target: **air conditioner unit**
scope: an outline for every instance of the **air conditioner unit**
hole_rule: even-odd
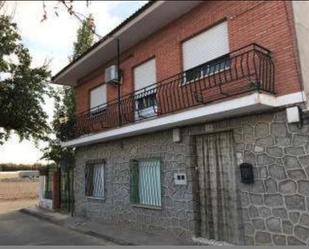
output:
[[[109,83],[113,84],[118,85],[120,82],[118,78],[118,70],[116,65],[113,65],[105,69],[105,82],[108,83]]]

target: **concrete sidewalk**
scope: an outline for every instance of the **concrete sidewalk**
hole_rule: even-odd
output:
[[[81,218],[73,217],[63,214],[46,210],[41,208],[36,207],[34,208],[27,208],[20,210],[22,212],[67,228],[81,233],[89,235],[106,240],[108,240],[116,244],[121,245],[193,245],[193,243],[176,238],[169,235],[165,236],[161,236],[149,233],[138,231],[133,230],[130,228],[125,226],[107,225],[100,223],[94,222],[90,220]]]

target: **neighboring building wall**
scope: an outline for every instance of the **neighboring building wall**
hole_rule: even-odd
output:
[[[53,203],[52,199],[48,199],[44,198],[46,176],[42,175],[40,175],[39,178],[39,206],[43,208],[49,209],[53,209]]]
[[[236,155],[239,161],[252,163],[254,167],[255,184],[251,185],[241,184],[239,178],[237,184],[242,215],[240,220],[243,224],[244,243],[250,245],[270,244],[309,245],[309,124],[300,129],[295,125],[287,125],[285,111],[275,113],[263,114],[225,120],[206,125],[204,124],[182,128],[182,140],[179,144],[172,141],[172,130],[128,138],[121,141],[116,141],[78,148],[76,152],[75,185],[76,214],[80,216],[86,216],[99,221],[116,224],[131,224],[134,228],[157,233],[170,232],[187,238],[199,232],[198,225],[199,218],[198,205],[197,178],[195,174],[196,158],[194,136],[202,133],[233,130]],[[133,159],[159,157],[163,160],[162,177],[163,190],[162,197],[162,210],[155,210],[132,207],[129,200],[129,161]],[[84,172],[86,161],[96,159],[106,159],[105,187],[106,191],[106,197],[104,201],[87,200],[84,190],[85,177]],[[188,186],[175,186],[173,179],[174,172],[187,172],[188,180]]]
[[[309,1],[292,1],[293,4],[294,21],[297,39],[298,50],[301,70],[301,76],[307,98],[309,98],[309,42],[309,20],[308,16],[309,10]],[[306,106],[309,107],[308,101]]]
[[[227,20],[228,24],[230,52],[234,50],[253,43],[257,43],[272,51],[273,53],[276,72],[275,83],[275,88],[278,95],[283,95],[301,90],[296,67],[297,63],[295,53],[296,49],[293,42],[294,34],[293,29],[291,29],[292,12],[291,3],[286,1],[208,1],[203,3],[180,18],[174,21],[127,51],[124,52],[121,57],[121,68],[124,74],[121,90],[122,94],[128,93],[134,90],[133,83],[133,71],[134,67],[155,56],[156,60],[157,74],[157,80],[159,81],[182,71],[182,42],[201,32],[223,20]],[[94,87],[104,83],[104,71],[106,64],[102,66],[83,78],[79,80],[79,84],[76,88],[76,93],[77,113],[88,110],[89,106],[89,91]],[[109,85],[107,91],[109,100],[117,98],[117,88],[113,86]],[[110,62],[109,65],[116,62]]]

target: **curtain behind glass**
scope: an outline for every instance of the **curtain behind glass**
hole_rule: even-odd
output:
[[[104,197],[104,165],[94,165],[93,170],[93,192],[92,196],[95,197],[100,197],[100,198]]]
[[[235,161],[233,149],[233,141],[231,132],[226,132],[197,137],[198,162],[199,170],[200,197],[201,203],[201,235],[209,239],[213,239],[219,241],[224,241],[236,244],[239,242],[239,232],[238,219],[236,186]]]

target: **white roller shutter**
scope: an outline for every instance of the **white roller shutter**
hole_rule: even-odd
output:
[[[106,88],[106,84],[100,86],[95,88],[96,89],[91,90],[90,95],[90,107],[91,109],[98,106],[105,104],[107,100]]]
[[[184,71],[204,63],[212,60],[225,54],[229,53],[228,32],[227,26],[227,22],[223,22],[183,43],[182,49],[183,55],[183,65]]]
[[[144,88],[156,82],[156,70],[155,59],[152,59],[138,66],[134,69],[134,82],[135,90],[140,90],[138,89]]]

